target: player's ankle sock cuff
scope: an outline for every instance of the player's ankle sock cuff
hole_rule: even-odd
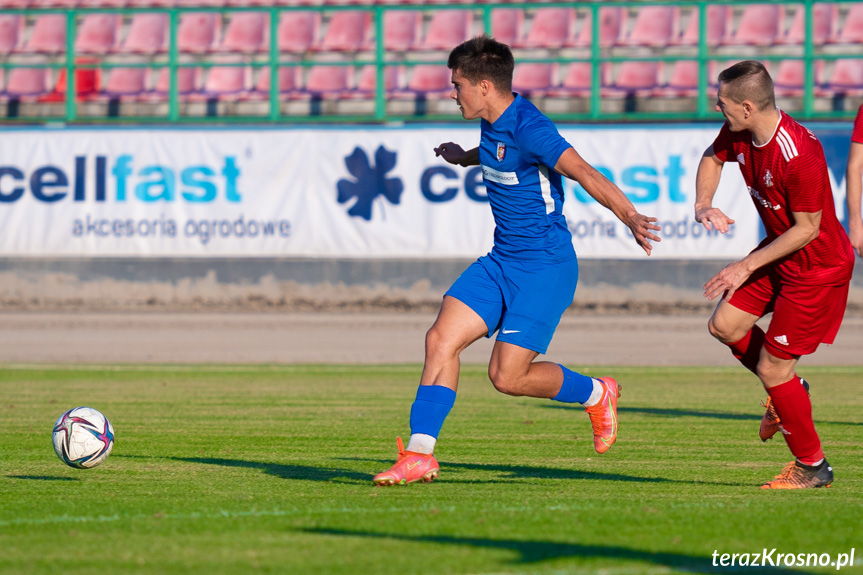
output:
[[[583,403],[587,401],[594,389],[594,383],[592,378],[588,376],[580,374],[560,365],[563,372],[563,382],[560,390],[557,395],[551,398],[552,400],[565,403]]]

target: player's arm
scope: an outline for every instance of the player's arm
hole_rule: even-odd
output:
[[[576,152],[574,148],[570,147],[562,153],[554,168],[560,174],[578,182],[588,194],[609,210],[631,230],[638,244],[649,256],[652,250],[651,241],[660,242],[660,238],[651,232],[660,230],[660,226],[654,225],[658,218],[648,217],[638,213],[631,201],[626,197],[620,189],[589,164]]]
[[[695,221],[702,223],[707,230],[715,229],[724,234],[735,221],[730,218],[719,209],[712,206],[712,201],[718,187],[724,163],[717,158],[711,145],[704,153],[698,167],[696,178]]]
[[[846,172],[846,205],[850,240],[859,257],[863,257],[863,219],[861,219],[861,192],[863,192],[863,143],[851,142]]]
[[[450,142],[446,142],[433,149],[437,157],[441,157],[449,163],[464,167],[476,165],[479,165],[479,149],[478,147],[465,151],[460,145]]]
[[[768,264],[776,261],[803,248],[818,237],[822,212],[791,212],[794,223],[788,230],[760,249],[752,252],[742,260],[730,264],[723,269],[706,283],[704,287],[704,295],[712,300],[727,290],[726,299],[730,299],[733,294],[749,277],[756,270]]]

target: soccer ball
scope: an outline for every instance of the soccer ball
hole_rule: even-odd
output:
[[[114,431],[112,426],[105,416],[97,410],[89,407],[77,407],[62,414],[54,425],[53,432],[53,446],[58,457],[69,466],[76,468],[92,468],[102,463],[111,452],[114,444]]]

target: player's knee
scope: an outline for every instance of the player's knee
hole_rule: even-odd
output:
[[[448,356],[453,354],[453,347],[445,331],[434,325],[426,334],[425,344],[426,348],[426,355],[431,357]]]
[[[511,373],[501,369],[497,369],[489,367],[489,377],[496,390],[504,394],[514,396],[519,396],[523,395],[521,383],[521,378],[515,376]]]
[[[734,335],[722,322],[717,320],[714,315],[708,322],[708,330],[711,336],[724,343],[733,342],[741,338],[734,339]]]

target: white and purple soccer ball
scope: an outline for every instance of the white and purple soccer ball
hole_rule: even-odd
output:
[[[53,446],[58,457],[69,466],[76,468],[92,468],[102,463],[111,452],[114,444],[114,430],[107,418],[98,410],[88,407],[77,407],[62,414],[55,424],[53,430]]]

